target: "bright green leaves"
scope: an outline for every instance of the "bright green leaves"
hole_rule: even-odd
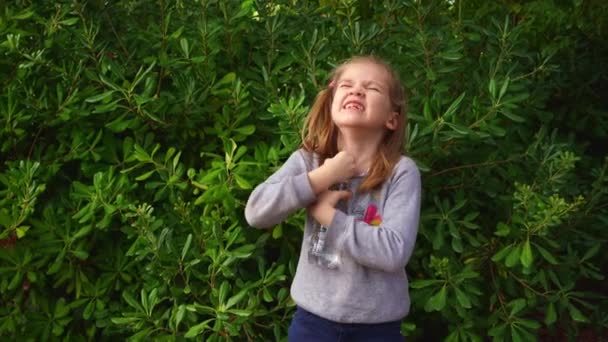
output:
[[[522,298],[518,298],[505,304],[501,303],[501,312],[497,313],[494,313],[492,319],[496,319],[500,315],[504,320],[494,326],[488,331],[488,335],[493,337],[493,341],[504,341],[510,337],[512,341],[527,341],[536,340],[536,331],[542,326],[537,321],[525,318],[524,314],[529,305],[528,301]]]
[[[513,267],[519,264],[525,268],[529,268],[533,265],[534,258],[530,241],[526,240],[524,242],[506,246],[499,251],[492,257],[492,261],[497,262],[504,260],[505,266],[509,267]]]
[[[141,289],[139,302],[130,292],[123,291],[122,296],[123,300],[130,306],[131,312],[122,312],[122,317],[115,317],[111,318],[112,323],[119,325],[127,325],[138,331],[138,332],[130,337],[134,340],[139,340],[148,336],[153,331],[153,327],[146,327],[147,323],[153,318],[154,310],[157,305],[162,302],[162,299],[158,297],[158,289],[154,288],[148,293],[145,289]],[[159,325],[159,321],[155,321],[155,325]]]
[[[293,96],[287,99],[283,98],[279,98],[278,103],[271,103],[267,110],[267,113],[261,115],[259,119],[266,120],[276,120],[278,123],[278,133],[281,133],[280,137],[280,141],[286,150],[294,150],[298,145],[299,134],[301,127],[303,127],[305,117],[308,113],[309,107],[307,103],[305,103],[306,97],[302,88],[297,97]]]
[[[428,312],[435,311],[443,311],[447,306],[456,310],[459,314],[463,314],[477,302],[477,297],[480,293],[475,284],[475,279],[479,277],[479,274],[473,271],[468,267],[457,273],[453,273],[454,265],[449,262],[447,258],[439,259],[431,255],[430,265],[435,269],[436,279],[431,279],[415,280],[410,283],[410,287],[414,290],[413,295],[421,294],[424,299],[424,310]]]
[[[532,250],[530,246],[530,242],[531,241],[527,240],[523,243],[520,257],[520,261],[523,267],[528,268],[532,265],[533,259]]]
[[[432,296],[428,299],[424,307],[426,311],[441,311],[444,307],[446,303],[447,291],[447,290],[446,286],[442,286],[438,292],[437,292]]]
[[[86,185],[79,182],[74,182],[71,197],[78,202],[79,207],[77,212],[71,217],[80,224],[92,225],[96,228],[104,229],[109,227],[112,219],[117,213],[119,209],[127,208],[126,199],[123,194],[133,188],[125,175],[115,175],[114,169],[110,169],[106,172],[99,172],[94,175],[92,185]],[[74,239],[80,238],[90,231],[90,227],[78,233]]]
[[[454,289],[458,303],[464,308],[468,309],[472,307],[470,298],[469,297],[466,293],[456,286]]]
[[[0,216],[0,240],[8,239],[12,236],[16,236],[17,240],[23,238],[31,227],[24,224],[26,220],[34,211],[35,206],[39,196],[46,190],[46,184],[40,184],[39,175],[40,162],[20,161],[7,163],[8,169],[0,173]]]
[[[0,14],[0,157],[0,335],[11,340],[65,340],[73,337],[144,340],[284,340],[293,306],[288,285],[295,272],[305,214],[302,210],[267,232],[251,229],[244,220],[243,207],[251,190],[275,171],[300,144],[300,130],[318,92],[326,88],[331,69],[353,53],[386,57],[408,90],[406,154],[415,160],[423,176],[422,215],[415,248],[407,269],[411,281],[412,315],[401,331],[425,340],[430,319],[433,337],[454,341],[480,341],[490,335],[496,340],[527,341],[557,331],[572,335],[606,321],[605,306],[594,287],[604,281],[602,243],[607,217],[608,159],[601,154],[607,125],[601,96],[587,96],[590,89],[603,89],[604,62],[599,26],[608,16],[600,1],[564,3],[559,9],[547,0],[504,6],[492,2],[416,1],[275,1],[240,1],[169,1],[79,2],[9,1]]]
[[[480,213],[476,212],[471,212],[465,215],[461,211],[465,206],[467,200],[461,200],[453,205],[447,200],[440,201],[438,197],[435,198],[435,205],[439,212],[423,214],[422,222],[430,225],[434,223],[434,232],[432,237],[429,237],[433,244],[433,250],[441,250],[444,246],[446,237],[451,239],[450,247],[453,252],[462,253],[466,245],[479,246],[480,242],[476,231],[480,227],[474,222]]]
[[[162,156],[157,155],[161,145],[157,144],[153,147],[151,153],[141,146],[136,143],[133,147],[132,154],[125,160],[128,162],[135,162],[135,165],[121,171],[122,174],[130,173],[137,169],[144,168],[149,168],[135,177],[135,181],[147,183],[147,188],[154,192],[154,201],[158,201],[164,198],[175,198],[177,192],[185,190],[187,186],[185,179],[185,167],[180,161],[182,151],[177,152],[175,148],[171,147]]]

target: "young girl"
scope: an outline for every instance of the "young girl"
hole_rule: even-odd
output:
[[[335,69],[328,87],[318,94],[308,117],[301,148],[292,154],[283,166],[252,192],[246,206],[245,215],[250,226],[265,228],[273,227],[300,208],[308,209],[303,241],[295,278],[290,293],[298,308],[289,328],[289,341],[402,341],[399,322],[409,312],[410,302],[405,267],[414,247],[419,219],[421,182],[419,172],[414,162],[401,154],[406,123],[406,98],[397,76],[387,64],[373,57],[354,57]]]

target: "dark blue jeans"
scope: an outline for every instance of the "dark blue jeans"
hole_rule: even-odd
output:
[[[402,342],[406,340],[400,333],[400,321],[372,324],[356,324],[338,323],[322,318],[299,307],[298,306],[288,331],[288,342],[331,342],[343,341],[354,342]]]

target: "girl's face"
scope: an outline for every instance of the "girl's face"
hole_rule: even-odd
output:
[[[393,130],[397,128],[397,118],[399,114],[392,109],[389,86],[390,75],[385,68],[372,62],[362,61],[347,64],[334,84],[334,95],[331,108],[332,121],[341,129],[346,128],[362,128],[383,133],[386,129]]]

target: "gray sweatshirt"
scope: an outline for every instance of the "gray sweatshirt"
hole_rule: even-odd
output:
[[[410,301],[405,267],[414,247],[419,220],[421,187],[420,174],[415,164],[410,158],[402,156],[389,179],[377,190],[366,193],[357,193],[357,189],[364,176],[356,177],[348,181],[348,187],[353,193],[353,197],[346,203],[339,203],[334,217],[327,231],[325,241],[325,251],[339,256],[339,265],[332,269],[319,264],[309,256],[313,241],[318,233],[318,225],[308,213],[296,274],[291,287],[291,295],[296,304],[308,311],[332,321],[343,323],[378,323],[399,320],[409,313]],[[269,228],[281,222],[299,209],[308,207],[317,200],[306,173],[318,167],[318,157],[301,149],[292,154],[282,167],[261,184],[256,187],[249,197],[245,211],[246,220],[252,227]]]

